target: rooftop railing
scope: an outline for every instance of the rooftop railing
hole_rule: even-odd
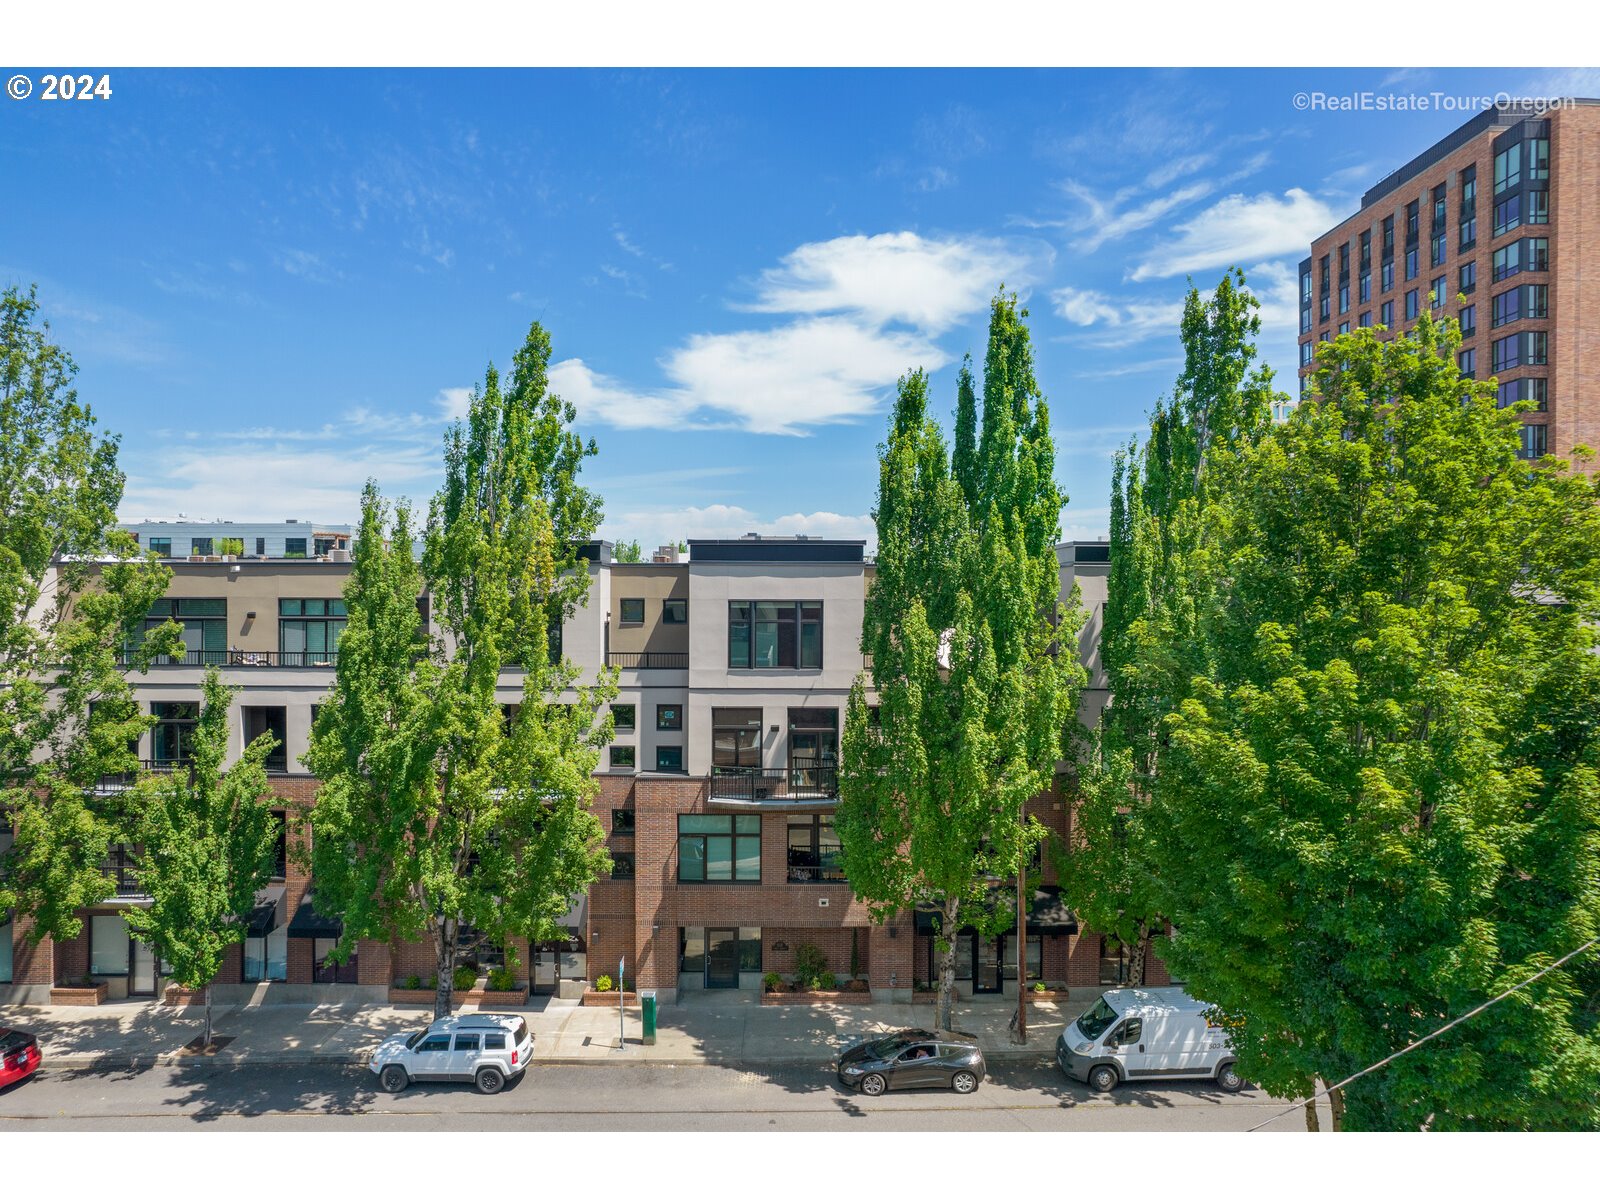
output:
[[[150,664],[155,667],[176,666],[261,667],[314,668],[331,669],[337,666],[337,651],[264,651],[228,649],[224,650],[191,650],[181,655],[157,655]],[[120,656],[120,665],[131,665],[132,656],[125,653]]]
[[[802,801],[809,800],[833,800],[838,798],[837,769],[833,762],[793,759],[787,768],[776,769],[714,766],[710,782],[712,799],[749,801],[774,800]]]

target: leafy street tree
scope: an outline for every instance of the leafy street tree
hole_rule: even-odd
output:
[[[1389,340],[1363,329],[1320,348],[1314,398],[1269,435],[1216,450],[1208,460],[1191,571],[1215,581],[1192,620],[1192,677],[1159,726],[1165,740],[1143,830],[1163,913],[1172,920],[1171,967],[1231,1019],[1241,1072],[1277,1095],[1305,1095],[1314,1079],[1340,1080],[1402,1048],[1586,943],[1600,924],[1600,680],[1600,509],[1594,482],[1557,461],[1521,461],[1518,409],[1496,409],[1494,387],[1459,376],[1457,327],[1423,318],[1410,336]],[[1593,1129],[1600,1125],[1600,1038],[1596,1032],[1600,971],[1593,951],[1336,1095],[1335,1127],[1367,1129]],[[1136,648],[1135,659],[1177,655],[1165,633]]]
[[[0,913],[16,908],[34,915],[30,937],[70,939],[82,930],[81,909],[105,899],[114,888],[102,869],[109,845],[126,838],[129,813],[117,797],[94,797],[100,778],[138,769],[130,744],[151,724],[135,703],[119,657],[129,636],[165,591],[171,572],[152,559],[141,558],[132,537],[113,527],[125,480],[117,465],[117,437],[99,435],[91,409],[79,403],[73,380],[77,370],[69,355],[50,340],[48,324],[39,322],[35,292],[10,288],[0,295],[0,814],[13,825],[16,840],[0,866]],[[158,652],[177,648],[178,628],[170,623],[147,637],[131,658],[140,669]]]
[[[927,381],[921,370],[902,377],[887,443],[880,448],[876,577],[867,598],[862,642],[880,704],[877,713],[869,711],[865,678],[852,689],[844,731],[837,821],[845,871],[853,890],[881,918],[925,901],[938,905],[940,923],[938,1023],[948,1028],[954,988],[955,932],[969,920],[994,933],[1011,922],[991,895],[995,881],[1013,879],[1045,831],[1022,817],[1024,802],[1050,785],[1060,754],[1063,729],[1074,717],[1084,672],[1070,648],[1084,617],[1074,597],[1061,605],[1056,542],[1064,496],[1056,485],[1048,408],[1034,380],[1025,311],[1003,290],[992,303],[981,415],[969,368],[960,374],[953,455],[927,411]]]
[[[211,667],[203,680],[200,714],[194,730],[188,769],[144,777],[136,794],[140,882],[152,899],[149,908],[131,907],[126,912],[129,927],[169,969],[171,979],[190,990],[206,989],[204,1045],[212,1040],[211,983],[222,966],[227,947],[243,941],[256,894],[270,880],[276,837],[264,762],[277,740],[265,733],[246,747],[241,758],[224,770],[230,739],[230,704],[237,689],[222,684],[218,668]]]
[[[596,451],[570,430],[574,409],[547,390],[548,336],[536,322],[518,356],[508,388],[491,366],[466,418],[445,435],[445,485],[432,503],[421,566],[414,557],[411,515],[402,505],[390,516],[373,483],[366,489],[334,689],[316,722],[306,763],[323,782],[311,815],[316,905],[344,919],[338,956],[346,956],[361,938],[429,938],[437,954],[436,1014],[449,1012],[457,950],[464,926],[491,940],[552,938],[572,899],[607,867],[602,828],[588,808],[600,749],[612,732],[601,707],[615,695],[614,674],[586,687],[551,637],[586,598],[590,578],[577,550],[599,524],[599,498],[576,482],[583,459]],[[427,588],[440,634],[431,639],[418,627],[417,599]],[[522,674],[520,704],[502,704],[497,692],[504,671]]]
[[[642,551],[640,542],[636,539],[631,541],[618,542],[615,547],[615,560],[624,563],[639,563],[642,559]]]
[[[1164,926],[1158,883],[1146,852],[1145,812],[1164,746],[1161,720],[1182,695],[1191,676],[1207,667],[1203,646],[1194,636],[1196,616],[1214,589],[1211,576],[1194,568],[1209,459],[1220,449],[1253,441],[1266,430],[1273,398],[1271,370],[1255,363],[1259,305],[1238,270],[1225,275],[1208,298],[1190,285],[1180,326],[1185,360],[1170,402],[1157,405],[1146,442],[1116,456],[1110,505],[1110,570],[1100,652],[1113,698],[1081,757],[1071,840],[1057,853],[1057,863],[1075,912],[1088,927],[1116,937],[1128,950],[1128,983],[1142,985],[1151,936]]]

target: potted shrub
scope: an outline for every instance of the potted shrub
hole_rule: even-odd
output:
[[[827,970],[827,959],[820,948],[811,943],[802,943],[795,948],[795,980],[800,990],[816,990],[822,976]]]
[[[768,971],[763,978],[764,990],[768,993],[776,993],[781,990],[783,983],[781,976],[776,971]]]
[[[244,543],[242,538],[227,537],[219,540],[218,547],[223,561],[231,562],[244,553]]]

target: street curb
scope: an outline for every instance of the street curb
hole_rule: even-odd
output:
[[[274,1066],[283,1067],[327,1066],[366,1067],[371,1052],[354,1052],[342,1054],[292,1054],[246,1055],[222,1053],[212,1056],[168,1052],[154,1055],[83,1054],[47,1055],[42,1066],[70,1070],[147,1070],[152,1068],[203,1064],[234,1067]],[[768,1067],[811,1067],[833,1071],[836,1059],[811,1057],[770,1058],[754,1060],[733,1059],[711,1060],[704,1057],[669,1058],[641,1055],[637,1046],[605,1056],[561,1056],[535,1057],[529,1064],[529,1069],[544,1066],[624,1066],[722,1067],[730,1069],[757,1070]],[[985,1053],[988,1060],[1049,1059],[1049,1051],[1019,1048]]]

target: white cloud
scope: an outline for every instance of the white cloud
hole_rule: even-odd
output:
[[[1092,253],[1107,241],[1116,239],[1150,226],[1167,214],[1206,196],[1213,190],[1212,185],[1205,182],[1196,182],[1166,195],[1154,198],[1137,207],[1122,211],[1113,216],[1102,214],[1102,219],[1090,227],[1086,236],[1075,243],[1075,248],[1086,254]]]
[[[1281,197],[1265,193],[1253,197],[1237,194],[1225,198],[1176,229],[1178,237],[1152,247],[1128,277],[1134,281],[1173,276],[1261,260],[1292,253],[1305,254],[1313,239],[1337,223],[1338,215],[1328,204],[1299,188],[1291,188]]]
[[[764,271],[758,282],[759,299],[747,306],[751,311],[799,314],[848,313],[874,324],[903,323],[935,335],[984,305],[1001,282],[1016,285],[1025,278],[1031,256],[1002,242],[979,238],[926,239],[911,231],[872,235],[856,235],[802,245],[783,258],[781,266]]]
[[[1160,188],[1177,179],[1202,169],[1214,161],[1214,154],[1201,154],[1178,158],[1155,169],[1145,178],[1145,186],[1152,189]]]
[[[343,278],[339,271],[323,261],[317,254],[301,249],[288,249],[276,257],[276,264],[289,275],[316,283],[331,283]]]
[[[468,414],[473,389],[468,387],[450,387],[441,389],[435,398],[435,404],[441,418],[447,422],[465,419]]]
[[[596,421],[622,429],[668,428],[705,428],[693,421],[687,409],[690,405],[686,397],[674,390],[663,390],[655,393],[633,390],[613,379],[594,371],[582,359],[572,358],[553,364],[549,369],[550,389],[575,406],[582,421]]]
[[[1099,348],[1113,348],[1128,345],[1162,333],[1177,337],[1183,306],[1182,300],[1117,300],[1097,291],[1066,286],[1051,293],[1057,313],[1072,324],[1094,332],[1080,340]]]

